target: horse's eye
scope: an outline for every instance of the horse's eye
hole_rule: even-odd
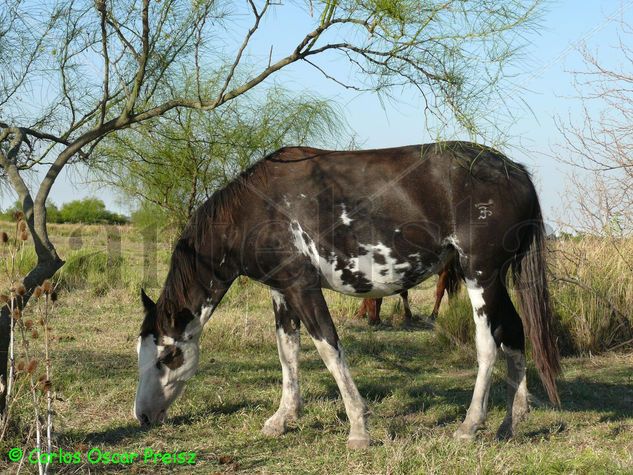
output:
[[[159,357],[157,362],[157,366],[160,370],[162,364],[163,365],[173,370],[181,366],[184,362],[184,356],[180,348],[173,345],[168,346]]]

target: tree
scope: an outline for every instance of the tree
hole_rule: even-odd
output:
[[[93,171],[98,182],[110,184],[138,205],[138,211],[133,217],[142,224],[164,226],[177,230],[182,229],[197,207],[215,191],[256,160],[287,144],[302,145],[328,141],[334,143],[334,135],[346,129],[329,102],[304,94],[296,98],[277,86],[269,90],[264,98],[237,99],[221,111],[202,112],[190,109],[175,111],[150,124],[107,138],[96,150]]]
[[[606,64],[584,47],[580,50],[587,70],[574,72],[575,83],[582,106],[580,121],[577,115],[567,121],[557,120],[558,128],[564,140],[563,151],[556,154],[557,158],[575,169],[570,178],[569,203],[568,209],[574,230],[591,234],[617,238],[633,232],[633,49],[621,38],[618,48],[624,63],[616,67]],[[623,23],[622,28],[625,37],[633,34],[633,28]],[[633,262],[629,261],[629,267],[633,269]]]
[[[97,145],[110,134],[137,126],[180,107],[213,111],[263,83],[270,76],[298,61],[350,88],[385,91],[407,83],[417,88],[427,101],[427,109],[441,117],[453,117],[472,130],[479,111],[488,112],[489,95],[497,89],[505,65],[533,19],[541,0],[526,2],[519,0],[309,0],[299,7],[309,11],[312,25],[289,49],[271,48],[268,62],[258,63],[250,73],[243,68],[251,43],[271,12],[277,9],[296,8],[296,4],[285,5],[268,0],[227,3],[210,0],[177,1],[67,0],[40,2],[33,0],[0,0],[0,165],[3,175],[20,199],[38,258],[37,264],[23,281],[29,292],[45,279],[50,277],[64,264],[47,234],[46,200],[61,170],[70,163],[88,160]],[[217,72],[221,78],[212,92],[197,86],[191,96],[179,96],[182,71],[194,71],[196,77],[213,66],[213,58],[229,57],[228,66]],[[361,74],[349,76],[358,80],[350,83],[328,72],[327,61],[333,55],[343,56]],[[10,320],[6,306],[0,317],[0,379],[6,378],[6,346]],[[222,27],[230,20],[232,28],[244,27],[243,40],[230,52]],[[24,178],[30,169],[40,169],[44,178],[34,185]],[[0,413],[4,406],[4,396],[0,393]],[[250,24],[246,26],[244,13],[250,14]]]

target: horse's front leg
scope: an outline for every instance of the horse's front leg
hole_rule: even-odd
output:
[[[321,289],[307,288],[293,288],[286,291],[286,300],[299,316],[305,326],[326,366],[335,379],[342,397],[350,424],[350,430],[348,441],[348,448],[365,448],[369,446],[369,436],[366,426],[368,411],[366,406],[356,387],[345,359],[342,347],[324,298]]]
[[[265,422],[262,431],[265,435],[276,437],[286,432],[288,423],[296,421],[300,414],[302,405],[299,386],[299,378],[300,322],[297,316],[288,306],[283,295],[278,290],[271,290],[276,323],[276,333],[279,357],[282,368],[282,396],[278,410]]]

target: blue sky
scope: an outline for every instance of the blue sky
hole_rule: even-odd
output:
[[[573,76],[570,71],[583,69],[583,64],[576,47],[583,43],[608,64],[619,65],[620,56],[616,48],[618,27],[621,21],[633,22],[633,1],[561,0],[549,2],[538,31],[530,35],[521,60],[517,65],[516,88],[507,92],[515,98],[520,97],[531,108],[532,112],[525,108],[517,113],[516,121],[509,130],[513,146],[507,149],[512,158],[527,164],[533,172],[539,188],[546,218],[553,219],[559,212],[560,196],[564,191],[566,169],[550,157],[562,140],[554,124],[554,117],[576,117],[579,107],[572,84]],[[405,91],[398,102],[382,102],[375,95],[348,91],[318,76],[311,68],[298,66],[275,76],[274,82],[298,91],[306,90],[331,100],[337,104],[355,135],[357,142],[365,148],[394,146],[432,141],[426,132],[420,100]],[[68,167],[51,191],[51,200],[58,204],[85,196],[97,196],[105,201],[109,208],[125,212],[129,211],[112,192],[84,183],[82,173]],[[294,30],[304,33],[301,22],[275,14],[268,21],[261,34],[261,44],[266,44],[266,35],[281,34],[277,24],[284,24],[283,34],[290,36]],[[266,59],[261,51],[251,50],[251,60]],[[9,206],[13,198],[6,194],[0,199],[3,207]],[[334,64],[335,69],[343,66]]]

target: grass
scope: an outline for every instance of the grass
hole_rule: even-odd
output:
[[[201,362],[198,374],[172,409],[166,425],[142,431],[130,414],[136,383],[135,341],[141,319],[139,303],[125,291],[114,291],[100,297],[85,289],[61,298],[54,319],[54,357],[58,444],[64,451],[85,453],[91,447],[114,452],[138,451],[147,448],[168,452],[191,451],[198,453],[194,473],[476,473],[633,473],[633,355],[616,353],[601,357],[565,359],[560,387],[564,408],[558,412],[548,406],[533,369],[528,377],[534,399],[532,412],[513,441],[497,443],[493,436],[504,415],[504,365],[497,363],[488,425],[473,444],[458,443],[450,437],[465,414],[475,377],[474,350],[464,347],[458,351],[445,350],[435,332],[420,325],[411,329],[400,328],[398,317],[390,315],[396,299],[385,301],[387,326],[376,330],[343,314],[357,301],[328,293],[356,382],[371,409],[370,429],[374,444],[368,451],[350,452],[345,447],[348,425],[336,386],[304,332],[301,362],[305,413],[292,431],[278,439],[268,439],[259,432],[264,421],[275,411],[279,401],[281,376],[274,338],[274,320],[266,289],[245,281],[233,288],[208,325],[201,341]],[[189,473],[191,467],[135,464],[130,467],[135,473],[181,471]],[[432,288],[413,291],[412,305],[428,314]],[[58,466],[60,473],[74,473],[79,466]],[[17,434],[2,450],[21,443]],[[108,466],[108,471],[128,471],[126,466]],[[13,468],[1,459],[0,470]]]
[[[495,369],[488,424],[471,444],[454,441],[451,436],[464,416],[471,396],[476,373],[475,347],[458,320],[471,312],[466,301],[459,300],[451,310],[443,304],[436,331],[423,324],[403,329],[398,298],[385,299],[382,309],[384,325],[376,329],[351,317],[360,301],[330,292],[326,295],[359,390],[371,407],[370,431],[374,443],[368,451],[348,452],[345,444],[349,427],[338,391],[306,334],[302,330],[301,380],[305,413],[291,431],[278,439],[265,438],[260,431],[264,422],[277,408],[281,391],[281,372],[276,351],[273,316],[267,288],[245,280],[237,281],[208,324],[201,342],[201,361],[197,376],[189,382],[184,395],[176,402],[165,425],[142,431],[131,414],[137,379],[135,345],[142,315],[137,290],[141,284],[143,239],[123,226],[119,266],[108,266],[103,256],[109,241],[104,232],[88,226],[81,232],[82,246],[77,246],[77,232],[62,224],[51,233],[69,265],[58,279],[64,286],[52,320],[57,449],[81,453],[84,461],[79,465],[56,465],[59,474],[90,470],[141,473],[325,473],[382,474],[457,473],[633,473],[633,353],[625,346],[619,351],[591,357],[574,356],[563,360],[564,371],[559,383],[563,408],[557,411],[549,406],[533,366],[527,372],[533,410],[512,441],[500,443],[493,438],[505,412],[504,362],[499,360]],[[112,452],[142,452],[145,448],[166,452],[192,451],[198,455],[195,467],[145,464],[92,466],[85,462],[87,451],[93,447]],[[14,413],[22,428],[0,443],[0,473],[15,471],[4,455],[13,446],[22,446],[30,420],[27,407]],[[433,279],[409,293],[414,314],[429,315],[433,302]],[[162,276],[169,259],[168,244],[158,242],[157,275]],[[446,333],[459,335],[458,346]],[[159,289],[154,286],[149,293],[156,298]],[[98,286],[100,275],[108,285]],[[111,282],[110,272],[120,280]]]

